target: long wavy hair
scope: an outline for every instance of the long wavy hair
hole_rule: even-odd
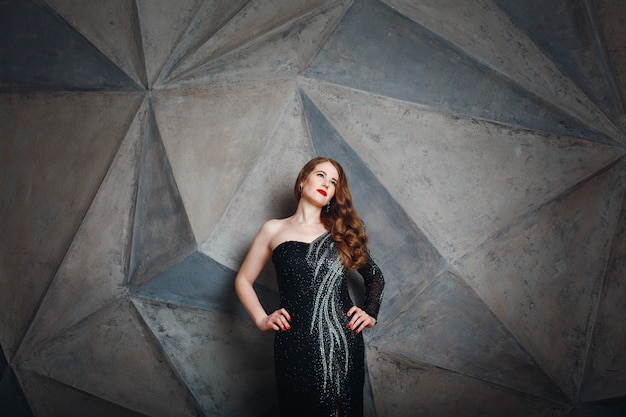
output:
[[[339,175],[338,182],[335,187],[335,196],[331,199],[329,209],[322,207],[321,221],[330,232],[345,269],[356,269],[364,265],[368,261],[367,246],[367,237],[364,230],[363,223],[352,203],[352,198],[344,170],[338,162],[330,158],[324,157],[317,157],[312,159],[303,166],[296,180],[293,193],[298,201],[301,196],[300,185],[314,170],[317,165],[324,162],[330,162],[337,170]]]

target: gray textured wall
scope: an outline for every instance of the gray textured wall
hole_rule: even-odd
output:
[[[356,203],[367,225],[373,254],[385,273],[387,286],[378,326],[367,334],[366,415],[382,417],[425,416],[623,416],[626,412],[626,253],[625,169],[626,13],[620,0],[387,0],[114,0],[0,0],[0,377],[0,413],[29,416],[275,416],[271,334],[259,333],[240,306],[233,290],[233,278],[256,231],[267,218],[287,216],[295,206],[289,190],[300,166],[315,154],[339,159],[346,169]],[[275,308],[278,294],[270,266],[258,280],[258,290],[267,309]]]

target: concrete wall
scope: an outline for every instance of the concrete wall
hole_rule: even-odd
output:
[[[367,333],[367,416],[622,416],[626,411],[626,212],[624,208],[626,124],[623,110],[626,67],[623,6],[617,1],[287,0],[153,0],[90,2],[74,0],[0,0],[0,347],[0,410],[19,416],[276,416],[271,335],[259,332],[242,309],[233,291],[233,278],[256,231],[266,219],[289,215],[295,206],[290,191],[299,167],[314,155],[329,155],[343,163],[356,203],[366,223],[373,255],[385,273],[387,286],[378,326]],[[259,295],[269,310],[277,305],[276,283],[270,265],[258,280]],[[359,280],[352,283],[358,300]]]

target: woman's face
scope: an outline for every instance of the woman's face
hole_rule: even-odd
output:
[[[302,185],[302,197],[305,197],[312,201],[316,202],[322,206],[328,204],[334,196],[336,191],[336,187],[339,181],[339,175],[337,170],[332,163],[326,161],[316,165],[314,169],[306,178],[301,185]]]

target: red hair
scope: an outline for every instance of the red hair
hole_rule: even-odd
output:
[[[312,159],[303,166],[295,182],[294,191],[295,196],[299,201],[301,194],[300,185],[315,169],[318,164],[325,162],[331,163],[336,169],[339,175],[338,182],[335,187],[335,194],[331,201],[329,211],[323,208],[321,214],[321,221],[330,232],[345,269],[356,269],[364,265],[368,259],[366,248],[367,244],[367,237],[364,231],[361,219],[352,203],[352,198],[344,170],[338,162],[330,158],[322,157],[317,157]]]

